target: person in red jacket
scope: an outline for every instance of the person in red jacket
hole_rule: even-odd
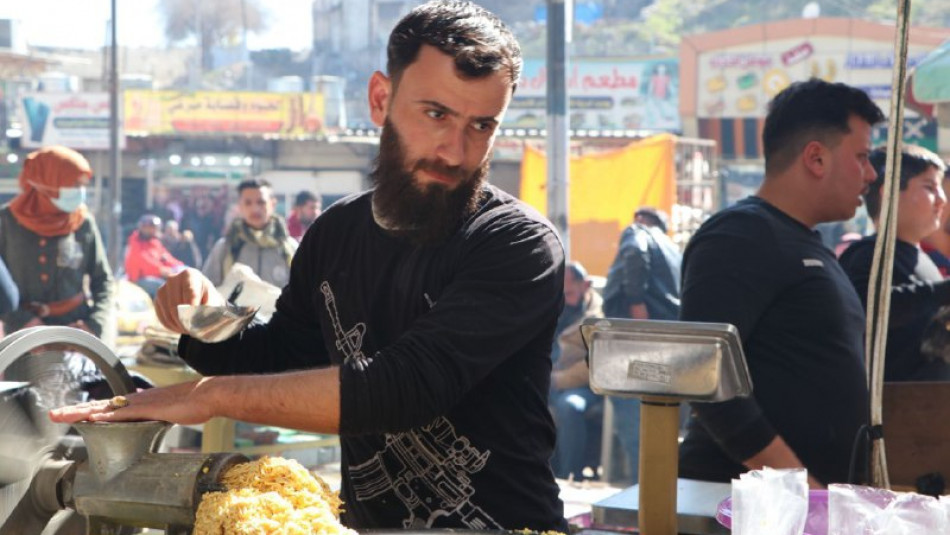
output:
[[[138,223],[138,227],[129,237],[125,262],[125,269],[128,279],[144,289],[153,298],[167,277],[180,271],[185,268],[184,263],[170,254],[158,236],[161,220],[157,215],[147,214],[141,217]]]
[[[309,190],[302,190],[296,195],[294,205],[287,220],[287,226],[290,236],[299,242],[302,240],[303,236],[309,227],[321,212],[322,204],[320,197]]]

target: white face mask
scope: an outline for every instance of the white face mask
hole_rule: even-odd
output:
[[[85,203],[86,197],[86,189],[84,186],[55,188],[30,181],[28,182],[42,192],[61,211],[67,213],[72,213],[79,209],[81,205]],[[58,198],[52,197],[46,192],[58,189]]]
[[[59,188],[59,198],[50,198],[50,200],[57,208],[66,213],[72,213],[78,210],[86,201],[86,187]]]

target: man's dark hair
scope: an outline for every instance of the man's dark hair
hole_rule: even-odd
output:
[[[589,278],[588,272],[584,267],[579,261],[570,261],[565,265],[566,272],[570,273],[572,277],[575,281],[587,281]]]
[[[664,233],[668,232],[668,216],[661,210],[648,206],[637,208],[634,215],[635,218],[641,218],[647,225],[659,228],[660,231]]]
[[[522,60],[520,46],[511,32],[497,16],[474,3],[466,1],[430,1],[413,9],[399,22],[390,35],[387,50],[388,59],[387,71],[396,86],[405,69],[415,61],[422,45],[430,45],[455,59],[455,66],[459,73],[467,77],[480,78],[503,69],[507,70],[512,87],[516,86],[521,74]]]
[[[148,213],[141,216],[138,221],[138,227],[147,226],[159,227],[161,224],[161,218],[154,214]]]
[[[853,114],[873,126],[885,120],[883,113],[864,91],[841,83],[832,83],[813,78],[806,81],[796,82],[777,94],[769,104],[762,136],[764,151],[766,178],[788,168],[809,142],[816,141],[832,146],[838,142],[840,137],[849,133],[849,119]]]
[[[267,180],[259,178],[250,178],[243,181],[239,183],[237,187],[237,191],[239,195],[246,189],[260,189],[265,187],[273,189],[271,185]]]
[[[942,179],[947,169],[946,163],[936,154],[922,147],[914,145],[904,145],[902,152],[899,174],[900,191],[906,190],[910,180],[931,168],[937,169],[940,175],[938,178]],[[863,195],[868,215],[875,219],[879,216],[881,207],[881,190],[883,186],[887,154],[885,147],[880,147],[873,150],[869,157],[870,163],[876,172],[876,178],[869,186],[867,192]]]
[[[307,190],[301,190],[295,197],[294,206],[297,207],[303,206],[309,202],[315,202],[319,199],[311,192]]]

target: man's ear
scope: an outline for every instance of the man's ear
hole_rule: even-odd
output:
[[[804,166],[814,175],[818,177],[823,177],[827,171],[827,167],[829,163],[829,155],[826,147],[820,141],[812,141],[807,143],[802,152],[801,157]]]
[[[368,94],[371,118],[376,126],[383,126],[388,113],[392,89],[392,80],[379,71],[374,72],[369,81]]]

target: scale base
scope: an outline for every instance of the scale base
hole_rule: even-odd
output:
[[[731,531],[719,524],[715,518],[719,503],[731,495],[731,484],[700,481],[680,478],[677,481],[677,529],[680,534],[689,535],[728,535]],[[639,501],[639,485],[635,485],[592,505],[593,530],[622,531],[635,530],[638,525]]]

